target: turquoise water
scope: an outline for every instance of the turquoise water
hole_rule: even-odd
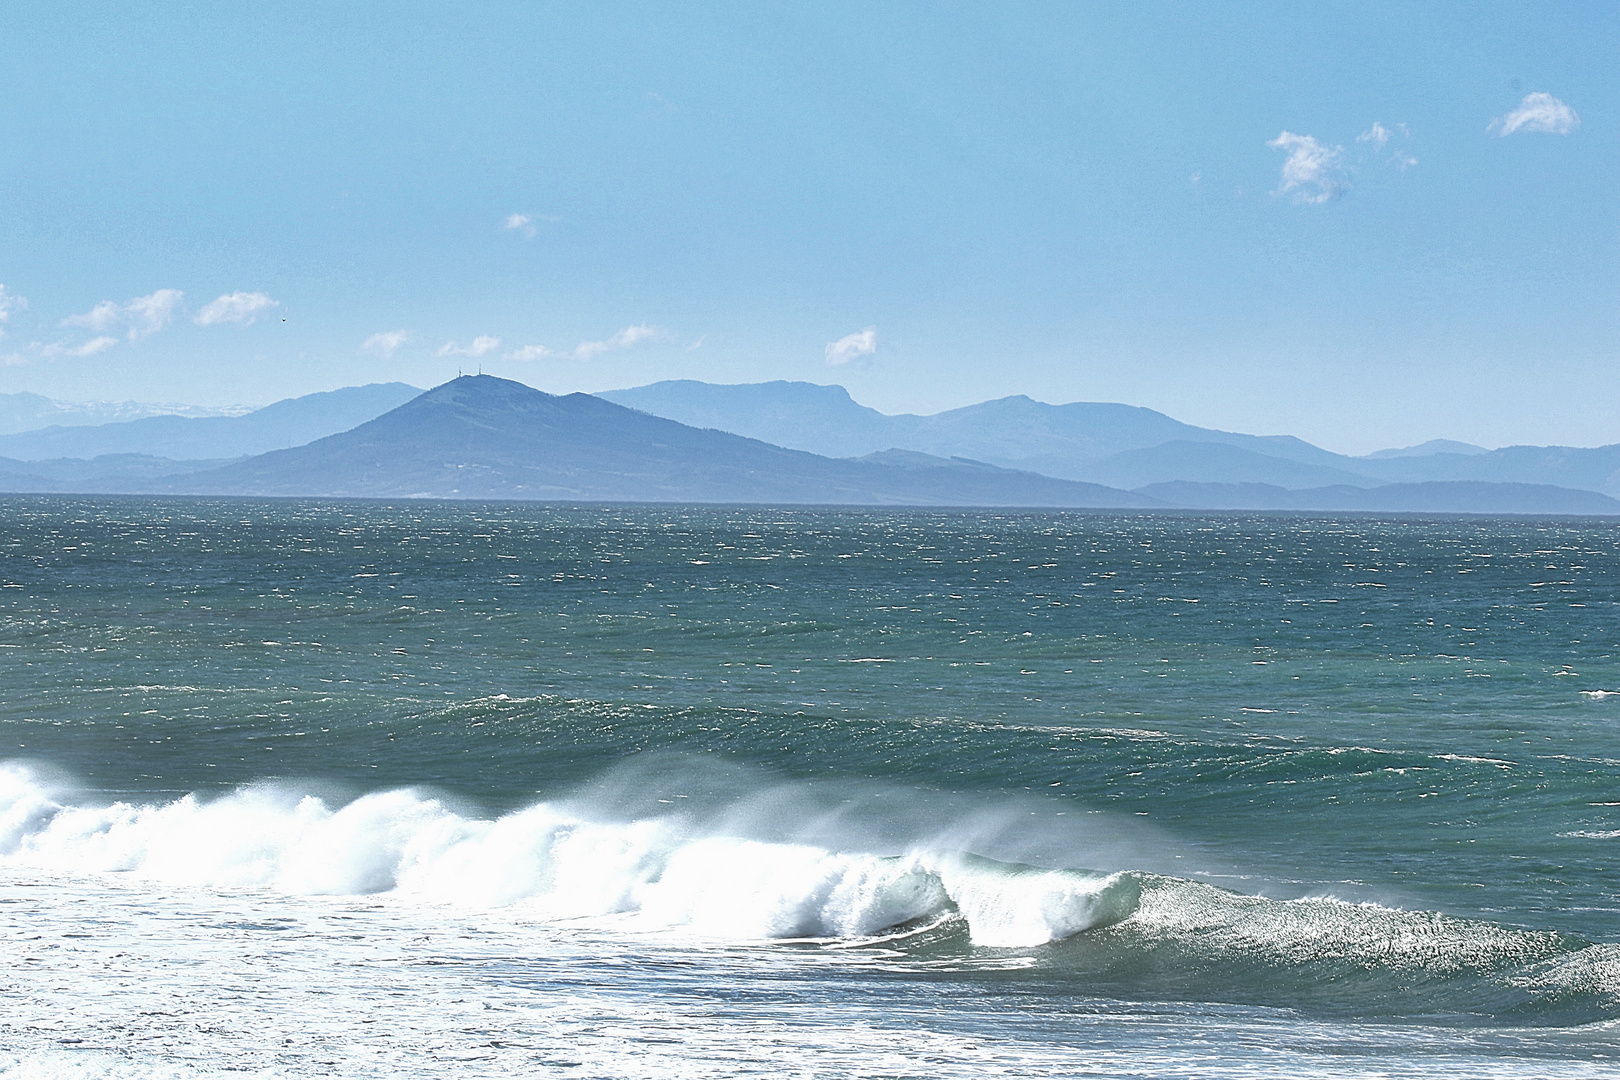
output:
[[[380,1075],[457,1066],[574,1075],[745,1075],[752,1069],[822,1075],[1251,1075],[1285,1066],[1298,1074],[1620,1075],[1620,900],[1620,528],[1608,521],[580,507],[8,497],[0,502],[0,761],[0,909],[19,926],[113,926],[74,965],[15,942],[13,962],[41,975],[12,989],[40,1018],[3,1027],[19,1068],[148,1069],[156,1039],[187,1068]],[[85,1012],[86,988],[120,980],[195,1007],[203,968],[238,983],[255,971],[276,1005],[210,1036],[149,1017],[138,996],[113,1016]],[[392,977],[422,1007],[409,1036],[369,1043],[369,994]],[[452,1058],[468,994],[524,1019],[478,1054]],[[296,973],[325,957],[353,976],[313,1005]],[[600,1035],[638,1008],[663,1019],[652,1042]],[[335,1042],[313,1043],[312,1022],[271,1039],[269,1019],[314,1011]],[[343,957],[355,924],[393,959]],[[253,942],[292,924],[271,961]],[[412,960],[412,941],[445,939],[444,952]],[[176,950],[212,957],[176,974]]]

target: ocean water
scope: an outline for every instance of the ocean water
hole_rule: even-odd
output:
[[[227,1076],[887,1077],[1620,1076],[1620,526],[1600,520],[884,511],[4,497],[0,509],[0,1077]]]

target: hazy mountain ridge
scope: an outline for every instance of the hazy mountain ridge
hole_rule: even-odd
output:
[[[1468,455],[1486,454],[1491,452],[1488,448],[1448,439],[1432,439],[1422,443],[1406,447],[1384,449],[1363,456],[1373,460],[1404,457],[1421,457],[1444,453],[1452,453]]]
[[[1065,478],[1098,482],[1088,468],[1119,452],[1147,449],[1176,440],[1232,445],[1268,456],[1309,464],[1341,467],[1348,459],[1289,436],[1255,436],[1194,427],[1147,408],[1113,403],[1044,404],[1021,394],[925,416],[912,414],[888,415],[854,402],[842,387],[783,381],[754,384],[720,385],[681,380],[597,394],[608,400],[686,424],[715,428],[830,457],[854,457],[884,449],[907,449],[944,457],[961,456],[1007,467],[1030,469]]]
[[[100,425],[162,415],[197,417],[241,415],[251,410],[244,408],[214,408],[177,404],[134,402],[66,402],[29,392],[0,393],[0,436],[55,426],[77,426]]]
[[[977,505],[1128,508],[1161,505],[1149,496],[981,464],[932,458],[835,460],[716,430],[691,427],[583,394],[551,395],[511,381],[481,375],[460,377],[352,430],[156,485],[156,489],[180,493],[274,496],[415,497],[649,502],[901,505]]]
[[[1596,489],[1620,486],[1620,448],[1513,447],[1495,451],[1436,441],[1376,459],[1341,456],[1289,437],[1256,437],[1194,428],[1151,410],[1114,404],[1047,405],[1019,396],[927,417],[886,415],[855,403],[843,388],[779,382],[727,388],[688,382],[647,387],[674,401],[703,428],[608,401],[636,393],[554,395],[490,376],[466,376],[424,393],[400,384],[377,384],[287,400],[242,417],[195,419],[166,416],[88,428],[57,427],[0,439],[0,449],[21,443],[40,458],[0,457],[0,489],[18,492],[133,493],[948,506],[993,506],[1513,513],[1620,513],[1620,503]],[[859,449],[893,439],[914,444],[832,458],[723,430],[740,402],[749,424],[789,441],[822,441]],[[139,447],[143,452],[44,455],[55,448]],[[248,456],[264,444],[297,444]]]
[[[1180,481],[1200,483],[1258,483],[1290,489],[1298,489],[1342,485],[1374,488],[1380,481],[1344,469],[1271,456],[1231,444],[1174,440],[1149,448],[1120,452],[1093,464],[1084,471],[1093,481],[1133,489],[1153,484]]]
[[[1474,513],[1576,515],[1620,515],[1620,501],[1597,492],[1546,485],[1473,481],[1441,481],[1390,484],[1372,488],[1342,485],[1293,490],[1265,484],[1194,483],[1184,481],[1149,485],[1137,490],[1175,506],[1192,509],[1413,513]]]
[[[0,491],[16,493],[115,494],[149,491],[185,473],[218,467],[226,463],[218,460],[180,461],[148,455],[121,454],[99,456],[92,459],[65,458],[34,461],[0,458]]]
[[[1477,481],[1503,483],[1552,484],[1563,487],[1599,491],[1610,496],[1620,496],[1620,443],[1596,448],[1516,446],[1506,447],[1482,454],[1437,454],[1420,457],[1390,458],[1366,463],[1365,470],[1389,482],[1452,481]]]
[[[286,399],[242,415],[203,417],[159,415],[89,426],[55,426],[0,437],[0,456],[29,461],[71,458],[92,459],[107,455],[143,455],[180,460],[211,460],[235,458],[298,445],[354,427],[413,398],[422,391],[400,382],[347,388]]]
[[[1620,496],[1620,444],[1598,448],[1510,447],[1492,451],[1445,439],[1364,457],[1337,454],[1291,436],[1255,436],[1195,427],[1147,408],[1105,403],[1046,404],[1018,395],[927,416],[888,416],[854,402],[843,388],[784,382],[724,386],[680,380],[598,395],[657,415],[775,441],[828,456],[853,456],[891,447],[948,457],[959,456],[1060,477],[1129,488],[1174,481],[1265,484],[1294,490],[1340,485],[1373,488],[1389,484],[1464,481],[1558,486]]]

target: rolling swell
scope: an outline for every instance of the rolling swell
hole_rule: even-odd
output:
[[[560,804],[542,802],[492,819],[457,812],[443,801],[410,788],[375,792],[339,805],[281,786],[260,784],[219,798],[99,805],[77,802],[25,765],[0,764],[0,869],[48,875],[126,874],[141,881],[208,889],[267,889],[294,895],[374,895],[465,911],[502,907],[541,920],[579,920],[612,931],[672,931],[715,943],[810,939],[843,946],[881,966],[1057,981],[1060,992],[1266,1005],[1325,1015],[1402,1017],[1469,1024],[1484,1018],[1530,1024],[1576,1025],[1620,1017],[1620,950],[1549,932],[1324,898],[1278,901],[1153,872],[1045,869],[982,857],[941,843],[897,853],[764,840],[716,832],[679,813],[622,820],[586,818]]]
[[[1239,894],[1195,881],[1141,873],[1139,906],[1128,920],[1054,945],[1043,959],[1044,966],[1087,981],[1095,990],[1132,997],[1150,995],[1296,1008],[1318,1016],[1419,1018],[1432,1023],[1471,1025],[1481,1022],[1566,1026],[1614,1019],[1620,1012],[1620,947],[1592,944],[1570,936],[1423,911],[1408,911],[1323,897],[1282,900]]]

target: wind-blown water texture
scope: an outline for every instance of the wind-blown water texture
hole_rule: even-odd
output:
[[[343,954],[346,926],[405,961],[432,940],[457,943],[411,962],[414,984],[444,1007],[411,1021],[424,1063],[465,1037],[454,994],[512,1007],[527,990],[574,994],[587,1028],[621,1006],[707,987],[711,1031],[756,1014],[799,1031],[761,1072],[900,1074],[892,1041],[822,1041],[816,1024],[862,1024],[849,1009],[877,1000],[956,1055],[909,1071],[968,1076],[989,1067],[968,1045],[996,1045],[1001,1068],[1032,1075],[1089,1075],[1083,1061],[1153,1061],[1149,1075],[1246,1075],[1274,1071],[1260,1047],[1294,1046],[1301,1074],[1610,1075],[1620,1003],[1620,659],[1620,538],[1611,522],[829,512],[109,500],[7,499],[0,595],[0,898],[18,990],[42,1019],[0,1028],[8,1046],[44,1046],[108,978],[173,990],[169,1016],[197,995],[168,935],[185,919],[226,980],[293,979],[304,957]],[[276,1049],[268,1012],[247,1014],[238,1034],[189,1035],[135,1007],[96,1023],[108,1053],[141,1055],[141,1039],[167,1039],[206,1068],[368,1071],[357,1051]],[[365,959],[347,990],[314,1004],[277,981],[277,1009],[364,1046]],[[671,1035],[703,1076],[750,1070],[685,1028]],[[276,951],[234,967],[228,949],[308,922]],[[553,1068],[505,1043],[487,1053],[490,1073]],[[561,1019],[534,1014],[530,1042],[586,1046]],[[600,1075],[661,1075],[602,1048]],[[36,944],[40,926],[63,928],[57,953]],[[749,995],[784,978],[769,1005]]]

